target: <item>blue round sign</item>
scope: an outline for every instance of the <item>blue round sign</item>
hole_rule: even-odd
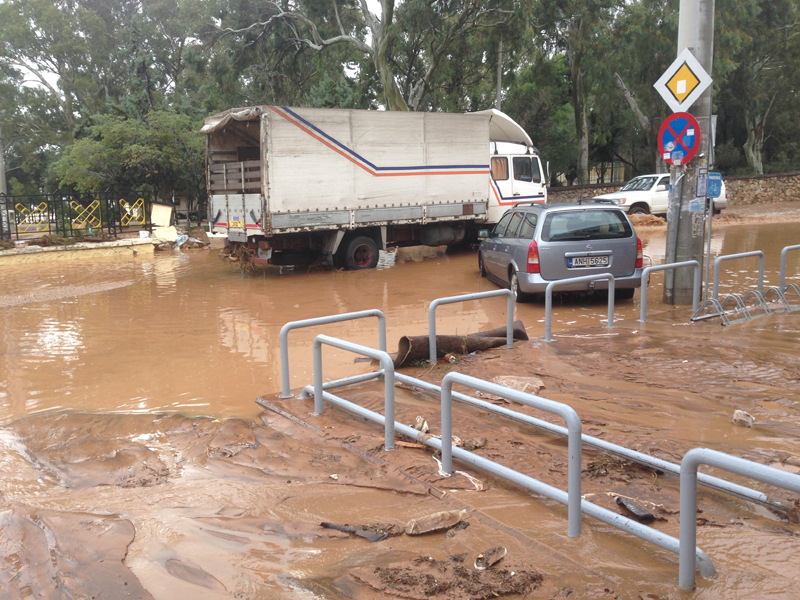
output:
[[[658,143],[659,151],[663,160],[669,164],[677,166],[688,163],[696,154],[700,146],[700,127],[695,117],[688,113],[680,112],[673,114],[664,120],[658,134]]]

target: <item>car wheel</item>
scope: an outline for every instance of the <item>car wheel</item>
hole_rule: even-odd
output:
[[[510,288],[514,296],[515,302],[520,303],[528,302],[530,297],[529,295],[521,291],[519,287],[519,281],[516,272],[511,275]]]
[[[626,289],[615,289],[615,300],[628,300],[633,298],[635,293],[635,288],[628,288]]]
[[[640,214],[644,215],[649,214],[649,212],[647,208],[643,206],[639,205],[636,206],[632,207],[631,207],[629,211],[629,214]]]
[[[379,255],[376,242],[372,238],[365,236],[359,236],[352,239],[347,245],[344,258],[346,266],[348,270],[361,270],[374,268],[378,262]]]
[[[487,278],[487,272],[485,268],[484,260],[481,252],[479,252],[478,257],[478,264],[480,272],[480,276],[485,278],[486,276]]]

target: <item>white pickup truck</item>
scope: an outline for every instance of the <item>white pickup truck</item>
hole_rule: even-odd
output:
[[[597,196],[596,199],[611,200],[629,214],[645,214],[666,215],[668,207],[669,183],[669,174],[651,174],[636,177],[627,182],[620,191]],[[728,206],[727,192],[723,181],[720,197],[714,199],[715,215]]]

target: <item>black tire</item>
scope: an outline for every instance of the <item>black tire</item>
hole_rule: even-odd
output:
[[[625,289],[615,289],[615,300],[629,300],[633,298],[635,293],[635,288],[627,288]]]
[[[346,246],[344,256],[345,265],[348,270],[361,270],[375,268],[378,262],[379,256],[378,248],[376,243],[372,238],[365,236],[357,236],[349,241]]]
[[[530,295],[521,291],[519,288],[519,284],[517,274],[516,272],[512,272],[510,279],[510,288],[514,296],[515,302],[520,303],[524,303],[530,301]]]
[[[629,214],[642,214],[644,215],[649,214],[649,210],[645,207],[641,205],[638,205],[631,207],[629,211]]]
[[[487,277],[487,272],[485,268],[484,260],[481,252],[479,252],[478,255],[478,264],[480,272],[480,276],[484,278]]]

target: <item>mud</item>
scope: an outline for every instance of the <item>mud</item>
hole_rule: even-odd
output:
[[[438,297],[498,288],[479,277],[474,254],[438,254],[372,272],[307,274],[277,269],[248,277],[204,252],[175,252],[147,258],[2,268],[5,294],[35,299],[0,310],[0,598],[350,598],[678,598],[676,556],[586,517],[581,538],[567,538],[566,509],[456,461],[456,475],[445,477],[432,450],[410,442],[386,453],[381,428],[330,406],[314,416],[313,400],[281,399],[277,335],[283,322],[374,307],[387,313],[388,341],[427,333],[427,303]],[[437,365],[403,368],[404,373],[435,383],[452,370],[504,383],[574,406],[586,433],[676,462],[692,447],[711,447],[792,472],[800,473],[800,371],[797,366],[798,312],[777,314],[724,328],[712,321],[688,325],[688,309],[660,303],[660,277],[653,276],[647,323],[638,323],[638,296],[618,306],[614,330],[606,330],[604,297],[561,298],[554,308],[555,343],[544,343],[541,302],[515,307],[530,339]],[[698,581],[697,598],[794,598],[800,581],[800,501],[794,495],[737,477],[725,477],[765,492],[779,507],[766,508],[699,488],[698,543],[715,561],[719,576]],[[457,403],[453,412],[453,433],[473,452],[565,490],[566,441]],[[654,528],[678,536],[678,478],[584,447],[581,482],[586,499],[627,515],[618,498],[653,515]],[[712,250],[719,254],[761,249],[767,253],[767,285],[777,284],[777,254],[800,237],[800,203],[795,207],[730,209],[731,223],[716,218]],[[505,325],[504,298],[441,307],[436,330],[447,335],[463,336]],[[350,524],[366,531],[401,531],[409,521],[448,511],[465,514],[464,527],[419,536],[393,535],[374,542],[320,523]],[[403,423],[428,422],[432,436],[441,433],[439,398],[408,386],[396,387],[396,416]],[[311,382],[311,328],[290,335],[291,385],[295,390]],[[325,379],[365,373],[376,368],[348,354],[325,349]],[[373,346],[377,343],[374,319],[330,326],[324,333]],[[382,381],[341,389],[342,397],[383,413]],[[723,292],[754,285],[754,267],[743,261],[723,270]],[[641,230],[646,255],[657,264],[663,257],[663,229]],[[485,571],[474,570],[475,558],[494,546],[508,549],[505,558]],[[730,421],[736,409],[754,415],[753,428],[738,427]],[[506,407],[549,420],[550,416],[496,399]],[[790,279],[800,272],[799,253],[789,256]],[[263,412],[252,400],[265,399]],[[87,289],[76,296],[68,286]]]

